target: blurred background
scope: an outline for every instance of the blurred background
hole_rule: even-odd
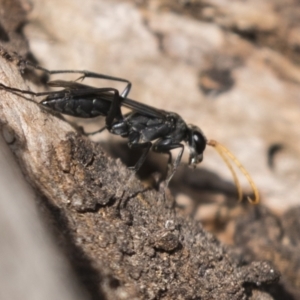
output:
[[[88,0],[84,2],[71,0],[47,1],[32,0],[27,23],[24,29],[32,54],[41,66],[51,69],[84,69],[125,78],[132,82],[133,87],[129,97],[158,108],[179,113],[187,123],[198,125],[209,139],[214,139],[224,144],[234,153],[249,172],[260,190],[263,204],[280,213],[292,206],[299,204],[300,184],[300,127],[300,70],[299,66],[300,36],[300,8],[296,1],[131,1],[110,1]],[[206,149],[204,162],[198,167],[221,177],[214,183],[210,183],[210,189],[220,190],[219,202],[226,189],[226,183],[232,182],[231,174],[213,149]],[[189,169],[188,173],[194,187],[208,185],[200,179],[196,179],[198,172]],[[98,80],[91,83],[100,87],[113,86],[122,89],[123,85]],[[102,134],[94,138],[105,140],[115,138],[108,134]],[[245,191],[249,190],[246,182],[240,175]],[[228,184],[228,191],[234,192],[234,187]],[[101,127],[101,123],[90,120],[96,126]],[[188,162],[186,150],[183,162]],[[153,159],[155,164],[160,156]]]

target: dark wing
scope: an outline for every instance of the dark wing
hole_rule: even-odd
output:
[[[122,105],[130,109],[143,115],[155,117],[164,119],[166,116],[166,112],[162,110],[157,109],[151,106],[145,105],[147,104],[140,103],[134,100],[128,98],[124,98],[124,100],[122,100]]]
[[[101,96],[101,99],[108,101],[113,101],[114,95],[112,92],[113,88],[97,88],[76,82],[72,81],[55,80],[47,83],[51,87],[60,87],[68,89],[71,95],[76,96],[86,96],[92,94],[96,95]],[[165,111],[161,110],[155,108],[128,98],[122,98],[122,105],[134,111],[144,115],[165,119],[166,115]],[[60,91],[63,92],[65,91]]]
[[[91,86],[76,82],[77,81],[70,81],[58,80],[55,80],[47,82],[47,85],[51,87],[58,87],[72,89],[92,89],[98,89]]]

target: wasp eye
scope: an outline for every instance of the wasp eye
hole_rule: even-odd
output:
[[[195,147],[197,154],[202,154],[204,152],[206,145],[206,139],[202,133],[197,131],[194,131],[193,134],[193,139]]]

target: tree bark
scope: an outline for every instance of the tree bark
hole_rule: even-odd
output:
[[[247,266],[240,266],[211,234],[206,233],[200,224],[188,218],[177,217],[173,199],[170,195],[145,188],[121,162],[110,158],[102,151],[101,147],[78,134],[67,122],[47,111],[37,103],[2,89],[0,118],[2,132],[24,175],[41,197],[38,205],[43,209],[48,223],[53,225],[53,229],[78,278],[94,298],[117,299],[132,299],[136,297],[146,299],[160,298],[171,299],[186,299],[199,297],[203,299],[240,299],[246,296],[245,285],[270,282],[278,278],[276,271],[268,263],[253,263]],[[1,82],[6,85],[21,89],[27,88],[18,66],[18,59],[11,58],[2,50],[1,65]],[[19,227],[22,233],[23,226]]]

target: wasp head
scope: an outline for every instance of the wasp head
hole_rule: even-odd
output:
[[[188,132],[187,143],[189,147],[190,153],[189,164],[194,166],[194,167],[203,160],[203,153],[206,147],[207,141],[207,140],[202,132],[198,127],[193,125],[189,125],[188,128]]]

